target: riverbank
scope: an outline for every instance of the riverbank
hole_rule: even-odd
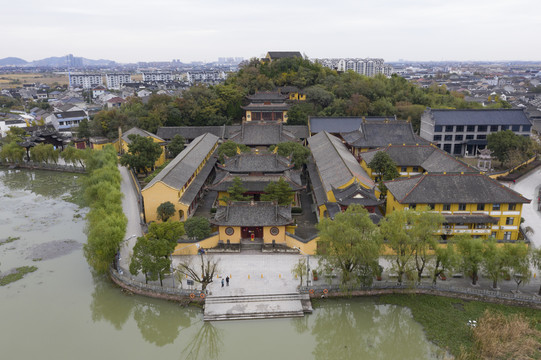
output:
[[[532,325],[541,331],[541,311],[529,308],[452,298],[431,295],[393,294],[376,296],[376,302],[382,304],[389,304],[407,307],[411,310],[414,320],[422,325],[428,340],[455,356],[459,356],[462,351],[471,352],[474,345],[471,328],[467,325],[470,320],[478,320],[486,310],[502,313],[507,316],[514,314],[521,314],[531,321]]]

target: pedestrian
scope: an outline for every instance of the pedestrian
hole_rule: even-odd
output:
[[[226,275],[226,282],[228,287],[229,285],[229,280],[230,280],[228,275],[227,277]]]
[[[222,278],[221,282],[221,286],[224,287],[224,279]]]

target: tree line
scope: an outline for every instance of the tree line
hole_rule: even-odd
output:
[[[393,212],[385,217],[378,225],[374,224],[366,210],[358,206],[351,206],[343,213],[337,214],[334,220],[325,218],[317,225],[320,237],[317,254],[322,257],[322,269],[324,274],[339,273],[342,285],[347,286],[357,285],[370,286],[374,278],[381,276],[382,269],[378,263],[385,245],[390,251],[391,255],[383,255],[392,263],[388,271],[396,275],[398,283],[402,283],[407,279],[418,283],[426,274],[435,285],[437,281],[458,272],[469,277],[475,286],[481,274],[493,281],[493,288],[498,288],[498,282],[503,279],[514,279],[518,287],[530,280],[530,262],[541,271],[541,250],[532,250],[522,242],[500,244],[493,238],[484,239],[474,238],[468,234],[456,235],[445,243],[441,243],[441,237],[436,234],[445,220],[441,214],[425,211],[406,210]]]

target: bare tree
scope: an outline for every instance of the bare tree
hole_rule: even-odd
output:
[[[200,266],[196,265],[192,265],[192,260],[194,257],[190,256],[186,261],[179,264],[177,268],[177,279],[181,282],[185,275],[188,278],[202,285],[202,291],[204,292],[209,284],[213,282],[213,278],[218,271],[218,261],[211,256],[205,255],[204,253],[200,253]]]

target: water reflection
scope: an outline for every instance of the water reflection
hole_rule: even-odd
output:
[[[209,322],[202,322],[198,331],[189,340],[187,345],[182,352],[180,359],[183,360],[190,360],[217,359],[223,344],[222,335],[222,330],[218,329]]]
[[[123,326],[130,317],[133,308],[135,303],[133,298],[123,295],[119,288],[113,286],[106,278],[99,276],[94,276],[94,290],[92,294],[92,300],[90,306],[93,321],[95,322],[105,320],[111,323],[116,330],[121,330]]]
[[[47,171],[38,171],[40,172],[21,170],[6,170],[0,172],[0,181],[8,187],[12,191],[16,190],[23,191],[30,191],[36,194],[49,198],[58,198],[63,197],[63,199],[72,202],[80,197],[81,192],[81,188],[79,180],[84,175],[78,174]]]
[[[412,321],[408,310],[403,308],[390,305],[378,305],[368,302],[359,302],[352,299],[351,303],[343,301],[329,302],[316,311],[312,332],[317,342],[314,352],[315,359],[329,359],[333,358],[348,359],[426,359],[435,358],[434,347],[427,343],[422,332],[417,324]]]

